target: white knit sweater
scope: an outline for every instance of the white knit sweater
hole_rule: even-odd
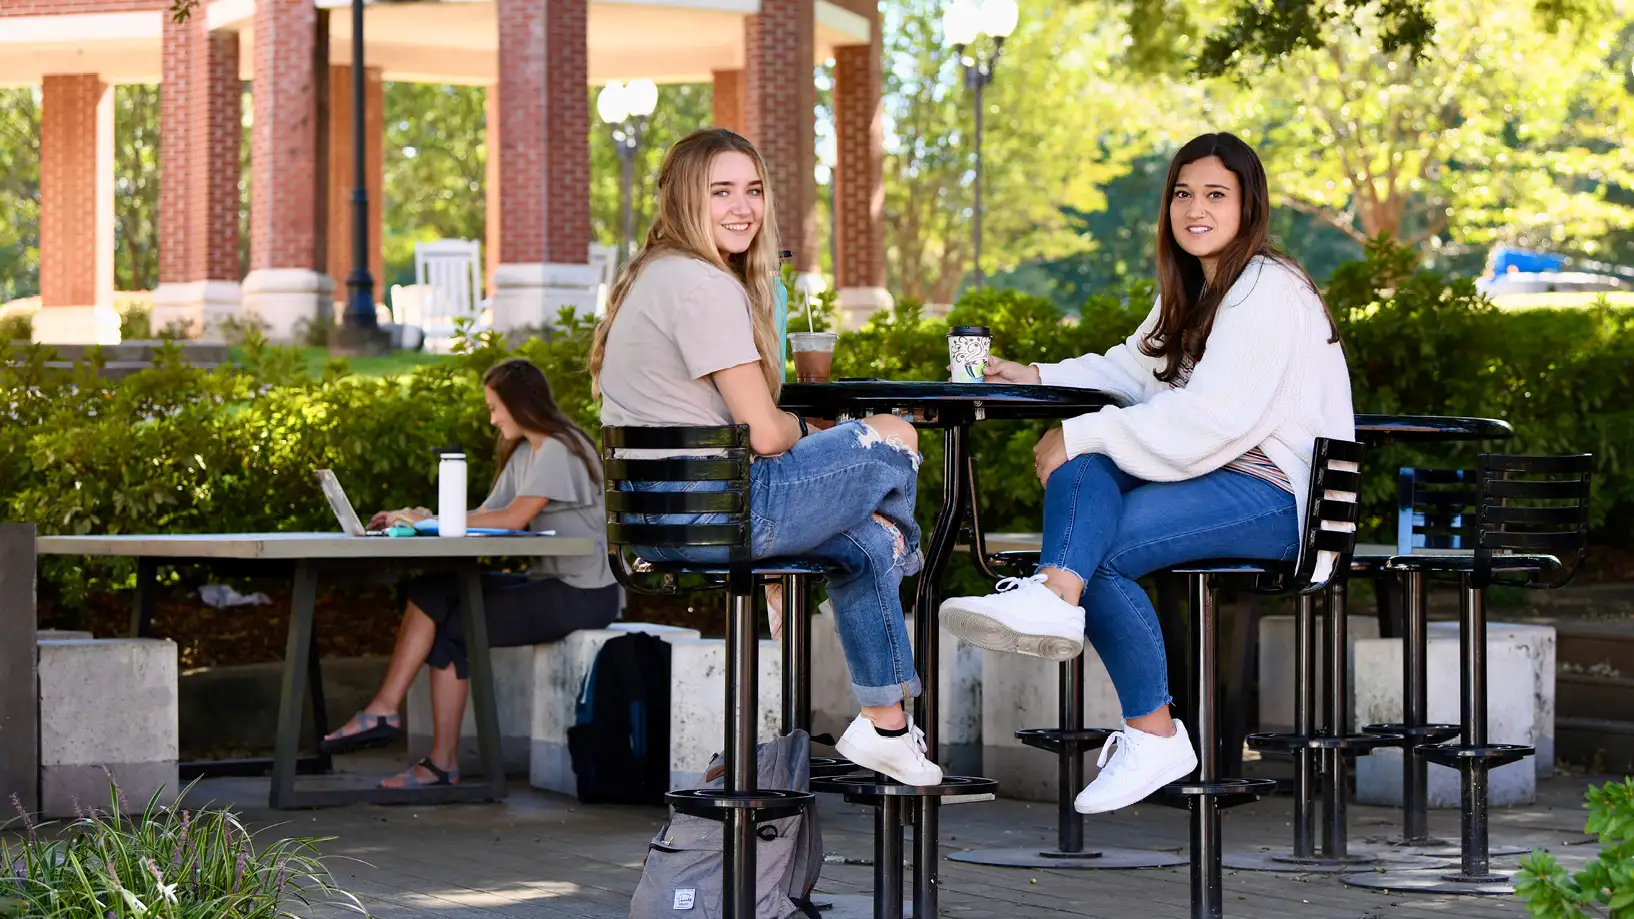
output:
[[[1140,343],[1159,320],[1157,306],[1128,339],[1107,352],[1038,366],[1043,384],[1095,389],[1118,394],[1130,403],[1065,420],[1063,427],[1068,458],[1090,453],[1104,454],[1130,475],[1153,482],[1189,480],[1218,469],[1257,446],[1290,478],[1303,529],[1315,438],[1354,439],[1354,420],[1349,375],[1341,345],[1329,342],[1330,331],[1319,297],[1296,271],[1272,259],[1256,256],[1227,293],[1217,314],[1203,355],[1184,389],[1173,389],[1153,376],[1165,364],[1140,352]]]

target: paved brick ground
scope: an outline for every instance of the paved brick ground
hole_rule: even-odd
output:
[[[647,841],[664,818],[657,808],[594,806],[521,787],[503,804],[430,807],[353,807],[290,813],[264,811],[265,781],[215,780],[194,789],[199,796],[242,803],[248,818],[276,834],[336,837],[322,846],[343,885],[361,897],[373,916],[388,917],[508,917],[514,919],[626,916]],[[943,860],[942,915],[964,919],[1072,916],[1180,919],[1189,915],[1186,868],[1137,871],[1075,871],[992,868]],[[1353,919],[1459,917],[1482,919],[1524,916],[1524,906],[1510,897],[1454,897],[1380,893],[1348,888],[1330,876],[1227,871],[1226,915],[1246,919]],[[1582,832],[1581,795],[1589,777],[1560,776],[1541,784],[1537,806],[1495,812],[1494,842],[1550,846],[1570,865],[1589,854]],[[942,819],[944,851],[1052,843],[1054,836],[1053,807],[1001,800],[947,808]],[[871,812],[828,797],[822,803],[828,860],[819,891],[866,896],[872,888]],[[1178,850],[1185,842],[1185,814],[1161,808],[1143,807],[1087,823],[1088,843]],[[1290,800],[1279,797],[1227,813],[1223,833],[1228,851],[1287,844]],[[1398,825],[1396,811],[1353,806],[1351,813],[1352,840],[1386,835]],[[1457,834],[1457,813],[1435,812],[1431,830],[1448,838]]]

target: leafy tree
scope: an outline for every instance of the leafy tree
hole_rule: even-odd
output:
[[[413,283],[414,243],[442,238],[484,239],[486,175],[485,88],[477,87],[398,82],[389,82],[384,86],[383,205],[383,256],[385,277],[380,284],[383,292],[393,283]]]
[[[159,145],[160,88],[156,85],[119,85],[114,87],[115,129],[115,290],[153,290],[158,284],[158,202],[160,178]]]
[[[1383,233],[1412,245],[1447,234],[1456,242],[1479,243],[1501,237],[1557,241],[1570,237],[1594,237],[1634,222],[1634,209],[1607,201],[1608,186],[1627,185],[1632,161],[1619,141],[1633,114],[1620,75],[1607,73],[1603,62],[1612,32],[1603,24],[1587,19],[1575,33],[1551,31],[1536,20],[1531,0],[1494,0],[1480,5],[1451,0],[1430,0],[1439,36],[1416,60],[1411,50],[1379,50],[1389,24],[1374,14],[1336,25],[1320,50],[1292,50],[1279,68],[1254,78],[1251,87],[1216,94],[1248,140],[1259,145],[1278,202],[1320,217],[1360,242]],[[1584,39],[1599,52],[1582,54]]]
[[[0,89],[0,212],[7,216],[0,223],[0,302],[37,295],[39,288],[39,171],[40,101],[38,88]]]
[[[1117,76],[1110,62],[1124,43],[1122,25],[1093,6],[1060,0],[1028,2],[985,94],[983,258],[987,272],[998,272],[1034,257],[1058,258],[1087,246],[1062,213],[1064,207],[1093,211],[1105,205],[1101,186],[1126,170],[1128,161],[1150,143],[1149,136],[1168,127],[1149,118],[1158,84],[1150,80],[1133,85]],[[927,302],[952,302],[971,261],[972,186],[974,179],[972,99],[963,88],[958,59],[942,42],[940,20],[943,5],[933,0],[903,0],[885,7],[886,217],[888,284],[896,294]]]

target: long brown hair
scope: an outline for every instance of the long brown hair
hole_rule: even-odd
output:
[[[761,367],[774,399],[779,395],[783,375],[775,319],[774,278],[778,271],[778,236],[773,194],[762,157],[748,140],[725,128],[709,128],[692,132],[672,146],[666,154],[658,174],[656,212],[641,251],[624,267],[610,293],[606,314],[596,328],[588,363],[594,394],[600,395],[599,381],[609,331],[636,278],[648,263],[664,254],[678,254],[700,259],[734,276],[746,290]],[[715,244],[710,219],[710,168],[715,157],[726,152],[740,152],[752,158],[762,183],[763,214],[759,230],[746,252],[723,255]]]
[[[517,424],[526,431],[544,434],[561,442],[583,463],[592,481],[599,484],[601,480],[600,466],[593,449],[593,443],[586,433],[571,421],[555,402],[548,380],[538,367],[525,359],[510,359],[491,367],[483,376],[483,385],[492,390]],[[496,437],[496,465],[495,484],[523,438],[507,439],[501,434]]]
[[[1233,134],[1223,132],[1202,134],[1181,147],[1168,169],[1158,222],[1157,261],[1160,302],[1160,320],[1139,345],[1144,355],[1165,358],[1165,368],[1154,375],[1165,384],[1174,380],[1185,357],[1201,360],[1220,303],[1254,257],[1262,256],[1281,263],[1301,276],[1322,303],[1316,284],[1295,260],[1278,250],[1270,240],[1270,207],[1267,176],[1260,160],[1251,147]],[[1173,232],[1170,211],[1180,171],[1184,166],[1209,157],[1217,157],[1238,179],[1241,192],[1241,213],[1238,233],[1218,256],[1213,284],[1206,284],[1202,261],[1181,248]],[[1323,301],[1332,343],[1339,340],[1337,325]]]

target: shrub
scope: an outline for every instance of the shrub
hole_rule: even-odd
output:
[[[336,887],[315,847],[325,839],[288,838],[257,848],[255,839],[229,811],[210,809],[176,811],[160,806],[156,794],[139,817],[121,816],[116,785],[111,812],[87,812],[60,829],[34,823],[13,797],[23,836],[13,844],[0,836],[0,917],[155,917],[159,919],[268,919],[295,915],[294,908],[319,903],[367,916],[359,900]]]
[[[0,342],[23,341],[29,341],[32,337],[32,317],[28,315],[17,314],[6,316],[0,316]]]
[[[1576,874],[1568,874],[1551,853],[1540,849],[1523,859],[1516,881],[1516,895],[1526,903],[1528,915],[1537,919],[1634,919],[1634,777],[1620,783],[1610,782],[1598,787],[1591,785],[1584,796],[1589,815],[1584,832],[1596,835],[1601,846],[1597,858]]]

